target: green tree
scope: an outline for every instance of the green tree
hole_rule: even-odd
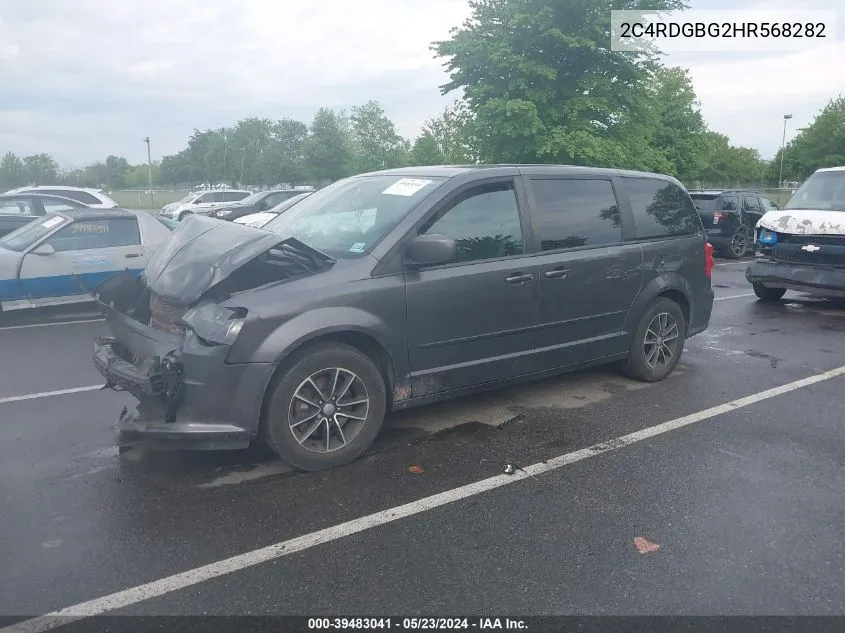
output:
[[[160,167],[160,181],[162,184],[175,186],[192,182],[192,171],[190,161],[190,156],[187,149],[173,155],[163,156]]]
[[[766,164],[761,158],[757,150],[751,148],[731,146],[727,136],[711,131],[703,133],[704,148],[702,162],[697,174],[697,178],[685,181],[688,186],[738,186],[758,182],[765,172]]]
[[[405,141],[397,132],[394,124],[386,115],[382,106],[376,101],[371,100],[361,106],[354,107],[350,118],[357,171],[365,172],[400,166],[408,163],[408,149]]]
[[[653,52],[620,53],[609,50],[610,9],[676,10],[684,7],[682,0],[471,0],[472,17],[452,33],[450,39],[433,44],[437,55],[444,58],[452,79],[443,88],[444,93],[461,88],[474,115],[481,160],[493,162],[554,162],[665,170],[671,166],[661,150],[651,145],[658,122],[646,88],[657,62]]]
[[[116,190],[126,188],[127,184],[127,180],[130,170],[130,166],[128,162],[124,157],[120,157],[113,155],[109,155],[106,159],[105,164],[106,172],[105,183],[107,188],[111,190]]]
[[[464,101],[456,101],[445,109],[441,115],[424,123],[422,133],[415,143],[412,155],[413,164],[472,164],[478,162],[478,142],[476,134],[474,117]]]
[[[809,126],[800,132],[786,147],[784,158],[784,180],[804,179],[818,168],[845,165],[845,98],[839,96],[828,103]],[[779,150],[768,170],[769,178],[776,181],[780,172],[781,151]]]
[[[37,185],[54,184],[59,179],[59,167],[56,161],[49,154],[41,153],[24,157],[23,161],[25,166],[28,179],[32,184]]]
[[[654,80],[650,89],[652,102],[657,114],[657,128],[651,144],[659,149],[666,157],[670,164],[670,172],[681,180],[686,180],[697,175],[704,165],[706,142],[705,134],[706,128],[688,71],[681,68],[656,68],[653,74]]]
[[[11,152],[7,152],[0,161],[0,189],[5,190],[25,185],[27,184],[27,175],[26,168],[23,161],[15,154]]]
[[[310,127],[310,133],[304,147],[306,165],[309,172],[319,182],[334,181],[350,174],[353,156],[351,146],[351,139],[347,122],[342,114],[327,108],[320,108],[315,115]]]
[[[435,136],[429,130],[425,130],[415,141],[410,154],[411,164],[418,165],[433,165],[446,164],[447,161],[441,149]]]
[[[272,185],[301,183],[308,177],[305,162],[305,148],[308,137],[308,128],[305,123],[287,118],[274,122],[270,131],[270,142],[267,148],[261,155],[259,170],[262,184]]]
[[[130,166],[126,179],[126,186],[135,189],[142,188],[146,190],[149,186],[149,165],[145,163]],[[160,164],[154,161],[151,166],[153,186],[160,183]]]

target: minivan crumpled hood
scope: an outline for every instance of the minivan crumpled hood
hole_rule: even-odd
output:
[[[143,274],[145,285],[162,300],[186,306],[194,303],[213,287],[219,284],[240,268],[269,250],[282,247],[286,242],[295,242],[295,246],[322,265],[327,266],[334,262],[332,258],[299,242],[278,234],[247,226],[196,215],[187,218],[178,229],[174,231],[170,240],[160,247],[149,262]]]
[[[775,232],[790,234],[828,235],[845,235],[845,211],[819,210],[784,209],[775,211],[770,211],[763,215],[757,224],[757,228],[765,228]]]

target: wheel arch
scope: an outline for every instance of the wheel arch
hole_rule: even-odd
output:
[[[274,389],[289,367],[289,361],[292,355],[306,352],[310,348],[327,343],[337,343],[344,344],[364,354],[374,362],[385,384],[386,402],[386,410],[391,411],[394,397],[393,390],[396,383],[396,368],[384,342],[371,332],[358,328],[348,326],[320,331],[315,331],[303,337],[284,351],[277,359],[276,365],[263,391],[260,409],[259,427],[263,426],[266,417],[268,404]]]
[[[626,319],[625,330],[629,333],[629,337],[633,337],[642,316],[653,302],[659,298],[664,297],[673,301],[679,305],[686,321],[689,326],[693,310],[692,291],[686,279],[676,273],[668,273],[655,278],[642,289],[633,304]]]

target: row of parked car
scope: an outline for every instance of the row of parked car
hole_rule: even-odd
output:
[[[253,193],[245,190],[225,189],[192,192],[180,201],[165,205],[159,213],[163,216],[180,221],[191,215],[203,215],[250,225],[260,227],[292,204],[314,191],[314,187],[299,187],[288,189],[265,190]]]

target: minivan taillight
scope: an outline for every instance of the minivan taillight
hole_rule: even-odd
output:
[[[708,241],[705,245],[705,272],[708,277],[712,277],[712,272],[714,265],[714,248]]]
[[[719,223],[723,216],[723,213],[720,211],[715,211],[714,214],[713,219],[713,223],[714,225]]]

